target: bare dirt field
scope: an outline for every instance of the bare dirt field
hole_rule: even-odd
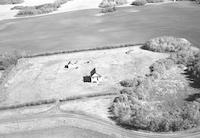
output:
[[[109,93],[118,93],[120,88],[119,81],[125,79],[130,79],[137,75],[145,75],[149,70],[149,66],[155,61],[161,58],[164,58],[168,56],[167,54],[157,53],[152,52],[143,50],[138,46],[121,48],[114,49],[83,52],[42,57],[31,58],[21,59],[18,63],[16,67],[11,71],[5,84],[7,96],[6,100],[0,105],[7,105],[20,104],[34,101],[54,98],[61,99],[69,97],[77,96],[81,96],[90,94]],[[96,72],[101,75],[102,80],[97,83],[93,83],[83,82],[83,76],[89,75],[92,68],[96,68]],[[69,61],[75,63],[72,67],[68,68],[64,68]]]

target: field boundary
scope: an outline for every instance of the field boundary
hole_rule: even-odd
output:
[[[48,99],[40,100],[32,102],[25,103],[13,105],[4,106],[0,106],[0,111],[12,109],[17,109],[27,107],[33,107],[42,105],[53,104],[57,102],[58,101],[59,103],[71,101],[84,99],[89,98],[99,97],[106,96],[116,95],[119,93],[114,92],[116,93],[104,93],[90,94],[78,96],[73,96],[65,98],[59,99]]]
[[[73,53],[83,52],[90,51],[104,50],[109,49],[113,49],[122,48],[135,46],[144,45],[144,43],[136,43],[134,44],[123,44],[112,46],[107,46],[99,47],[84,49],[71,50],[61,51],[52,52],[42,53],[30,55],[25,56],[22,58],[33,58],[37,57],[50,56],[62,54]]]

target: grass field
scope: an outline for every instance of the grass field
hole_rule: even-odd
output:
[[[69,97],[85,95],[91,94],[108,93],[118,93],[119,91],[120,85],[118,84],[120,80],[129,79],[136,75],[143,75],[150,70],[147,68],[156,60],[161,58],[165,58],[167,54],[156,53],[148,51],[143,50],[138,47],[129,47],[123,48],[97,51],[92,51],[75,53],[33,58],[19,60],[17,67],[9,74],[8,79],[5,83],[5,87],[7,95],[7,99],[1,104],[6,105],[20,104],[40,100],[56,98],[61,99]],[[94,68],[96,68],[98,74],[102,75],[102,80],[98,84],[92,83],[83,83],[83,76],[89,75],[90,71]],[[64,68],[64,67],[69,61],[77,63],[73,67],[68,69]]]
[[[112,45],[120,43],[132,43],[143,42],[153,37],[165,35],[171,35],[177,37],[183,37],[191,41],[194,45],[199,46],[200,40],[199,38],[200,34],[199,23],[200,25],[200,10],[199,6],[189,2],[180,2],[176,3],[172,3],[160,5],[150,5],[142,7],[126,7],[118,8],[116,13],[100,16],[96,15],[101,11],[97,10],[88,10],[71,12],[32,18],[8,20],[2,21],[0,23],[0,52],[15,50],[25,50],[30,52],[28,53],[38,53],[50,51],[69,50],[89,48],[99,47],[107,45]]]
[[[105,120],[110,122],[112,120],[109,117],[111,116],[109,112],[109,108],[113,102],[114,96],[106,96],[102,97],[98,97],[86,99],[77,100],[73,101],[66,102],[61,105],[60,104],[60,109],[68,112],[77,113],[81,114],[86,115],[92,116],[99,119]]]

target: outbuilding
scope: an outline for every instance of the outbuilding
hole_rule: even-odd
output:
[[[90,73],[90,75],[88,76],[84,76],[83,79],[84,82],[99,83],[99,81],[103,80],[102,79],[102,76],[96,72],[96,68],[94,68]]]

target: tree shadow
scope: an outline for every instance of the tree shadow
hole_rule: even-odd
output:
[[[183,73],[182,73],[186,78],[188,81],[190,86],[193,88],[199,89],[200,87],[200,80],[195,77],[192,73],[192,72],[187,69],[183,71],[185,72]]]
[[[188,98],[185,99],[185,100],[190,102],[195,101],[200,98],[200,93],[194,93],[196,94],[189,95]]]
[[[192,73],[192,72],[187,69],[183,71],[185,72],[183,73],[182,73],[186,78],[188,80],[190,87],[194,88],[194,91],[196,91],[196,93],[189,95],[185,100],[189,102],[196,101],[199,99],[200,99],[200,90],[199,92],[200,86],[200,80],[195,77]]]

